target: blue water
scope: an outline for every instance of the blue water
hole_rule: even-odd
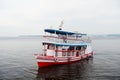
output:
[[[120,39],[111,39],[93,40],[93,45],[92,43],[93,49],[95,54],[93,58],[91,58],[88,60],[84,60],[71,64],[65,65],[55,66],[44,68],[38,68],[36,61],[35,57],[34,59],[34,54],[37,53],[41,53],[41,39],[11,39],[7,38],[9,39],[0,39],[0,80],[120,80]]]

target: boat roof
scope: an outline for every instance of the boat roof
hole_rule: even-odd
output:
[[[49,29],[45,29],[44,31],[49,33],[58,34],[67,35],[71,35],[75,34],[79,36],[83,36],[81,35],[85,36],[88,34],[79,33],[66,31],[61,30]]]
[[[73,44],[61,44],[57,43],[53,45],[60,46],[86,46],[88,44],[86,43]]]
[[[61,30],[49,29],[45,29],[44,31],[50,33],[57,34],[68,35],[72,35],[77,33],[65,31]]]
[[[78,44],[73,44],[65,43],[61,43],[49,42],[44,42],[43,40],[43,43],[54,44],[52,45],[61,46],[85,46],[89,44],[90,43],[85,42],[81,42]]]

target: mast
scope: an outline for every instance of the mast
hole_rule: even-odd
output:
[[[62,30],[62,27],[64,23],[64,21],[62,20],[59,26],[59,30]]]

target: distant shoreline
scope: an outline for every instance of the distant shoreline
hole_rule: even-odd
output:
[[[120,39],[120,34],[109,34],[105,35],[89,35],[91,39],[94,39],[92,40],[97,39]],[[42,35],[18,35],[20,36],[10,37],[0,37],[0,39],[41,39],[42,37]]]

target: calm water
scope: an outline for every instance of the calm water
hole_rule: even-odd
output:
[[[46,68],[40,68],[40,70],[37,66],[36,61],[33,55],[35,53],[40,53],[41,51],[41,40],[39,39],[0,39],[0,80],[120,80],[120,39],[102,40],[93,40],[93,44],[94,54],[95,52],[94,58],[90,58],[89,60],[85,60],[71,64],[67,65],[63,65],[50,67]]]

